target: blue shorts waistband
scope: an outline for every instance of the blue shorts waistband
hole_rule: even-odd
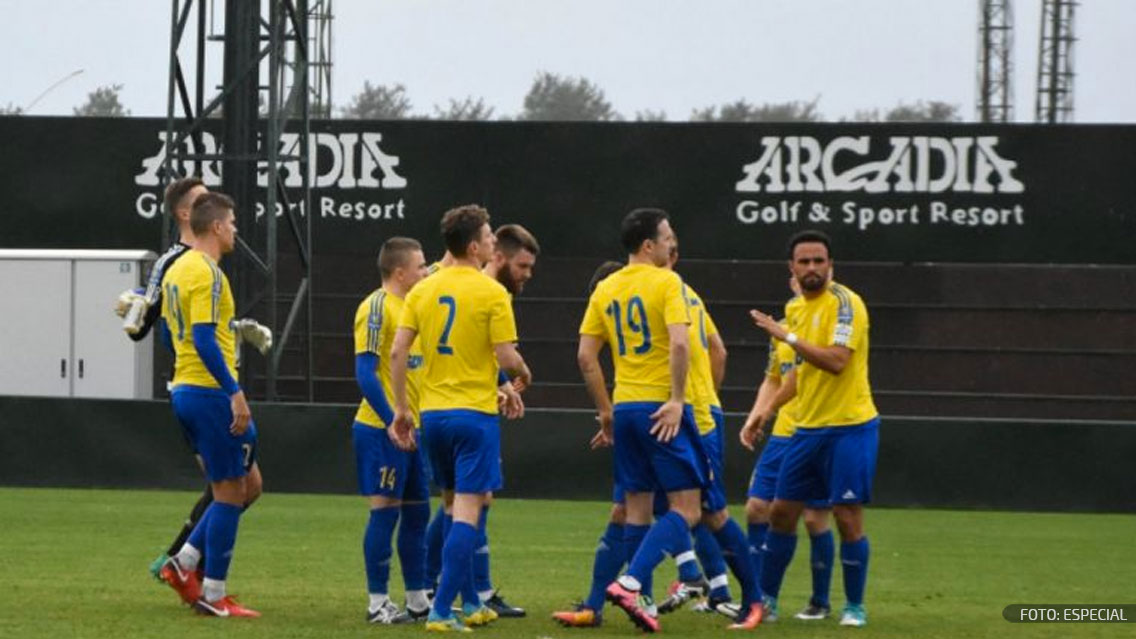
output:
[[[804,427],[798,426],[794,435],[809,436],[818,436],[834,434],[844,434],[863,431],[878,427],[880,422],[879,415],[869,420],[859,424],[836,426],[814,427]]]
[[[665,403],[665,401],[635,401],[633,402],[622,402],[614,404],[613,411],[627,410],[626,411],[634,410],[638,411],[652,409],[657,409]],[[691,404],[685,403],[684,408],[692,408]]]
[[[469,416],[473,416],[485,418],[495,418],[499,416],[498,413],[489,413],[472,409],[437,409],[433,410],[428,410],[420,412],[420,419],[428,416],[433,417]]]
[[[209,395],[214,395],[228,399],[229,395],[220,388],[205,387],[187,384],[180,384],[170,388],[171,395],[177,394],[187,393]]]

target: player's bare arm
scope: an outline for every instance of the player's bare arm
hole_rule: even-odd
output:
[[[608,394],[602,369],[599,362],[599,353],[605,343],[600,337],[591,335],[581,335],[577,355],[578,365],[589,393],[597,409],[597,420],[600,426],[599,432],[590,441],[592,450],[612,444],[612,416],[613,410],[610,396]]]
[[[842,371],[850,359],[852,351],[846,347],[837,345],[825,346],[818,346],[799,338],[795,334],[790,338],[791,334],[772,317],[755,309],[750,309],[750,315],[756,326],[764,330],[773,338],[790,344],[799,355],[809,363],[824,371],[836,375]]]
[[[655,421],[649,432],[662,442],[669,442],[678,434],[685,400],[686,379],[689,368],[690,351],[689,340],[689,325],[685,323],[667,324],[670,349],[671,396],[651,417]]]

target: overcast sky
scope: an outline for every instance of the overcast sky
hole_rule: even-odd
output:
[[[978,0],[334,0],[333,100],[339,108],[369,80],[374,84],[404,83],[417,113],[430,113],[449,98],[481,97],[501,115],[517,114],[536,73],[543,70],[588,78],[600,86],[615,109],[631,119],[640,109],[663,110],[671,120],[687,120],[693,109],[745,98],[755,103],[819,99],[818,109],[829,121],[851,116],[857,109],[888,108],[902,101],[940,100],[959,105],[966,120],[975,117]],[[29,110],[34,115],[69,115],[97,86],[122,84],[122,103],[137,116],[165,115],[171,2],[167,0],[0,0],[0,48],[5,62],[0,73],[0,105],[27,106],[54,83],[68,77]],[[1075,118],[1076,122],[1136,122],[1136,0],[1082,0],[1075,13]],[[1014,80],[1015,120],[1033,121],[1041,0],[1015,0]],[[211,78],[220,82],[220,63],[211,63]],[[218,62],[222,44],[209,44]],[[214,0],[220,15],[223,0]]]

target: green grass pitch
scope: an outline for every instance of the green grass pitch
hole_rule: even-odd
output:
[[[423,637],[423,627],[377,627],[363,623],[366,600],[360,541],[366,517],[365,501],[354,497],[268,494],[243,518],[228,589],[265,615],[257,620],[199,618],[178,603],[173,592],[152,580],[146,570],[151,559],[167,544],[197,495],[185,492],[30,489],[0,489],[0,637],[78,637],[122,639],[136,637]],[[1001,618],[1001,608],[1013,603],[1131,603],[1136,601],[1136,516],[1080,515],[876,509],[868,512],[867,527],[873,546],[867,598],[869,626],[863,629],[840,628],[835,621],[801,622],[789,618],[808,597],[807,539],[802,540],[782,594],[782,620],[756,631],[766,637],[893,637],[897,638],[1136,637],[1136,624],[1009,624]],[[490,529],[494,580],[509,600],[530,610],[527,620],[502,620],[475,633],[489,637],[536,639],[627,637],[639,634],[620,612],[609,607],[603,629],[562,629],[551,622],[548,614],[586,593],[595,543],[606,521],[608,506],[604,503],[501,500],[494,506]],[[679,637],[724,636],[725,618],[684,611],[663,617],[663,633]],[[673,577],[670,562],[662,566],[656,582],[660,591]],[[401,578],[396,566],[392,571],[392,595],[401,602]],[[840,569],[836,569],[832,594],[835,605],[842,601]]]

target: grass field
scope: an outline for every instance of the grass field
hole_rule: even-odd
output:
[[[228,588],[265,615],[259,620],[223,620],[198,617],[178,603],[173,592],[150,579],[146,565],[169,541],[196,495],[182,492],[88,490],[0,489],[0,637],[267,637],[423,636],[422,627],[371,627],[362,622],[366,602],[360,540],[366,516],[364,502],[352,497],[268,494],[244,517]],[[783,637],[1123,637],[1136,636],[1136,624],[1009,624],[1000,617],[1002,608],[1013,603],[1136,603],[1136,516],[1073,515],[877,509],[869,512],[867,526],[874,546],[868,588],[869,627],[862,629],[841,628],[833,621],[804,623],[788,618],[808,597],[807,541],[802,541],[782,594],[782,621],[759,629],[760,635]],[[504,638],[628,637],[639,634],[619,611],[609,609],[602,629],[564,630],[547,619],[550,612],[585,594],[593,550],[606,518],[606,503],[501,500],[495,505],[491,522],[494,578],[509,600],[530,610],[527,620],[502,620],[477,633]],[[685,637],[723,636],[725,618],[683,611],[663,618],[664,634]],[[392,571],[392,595],[401,602],[401,582],[397,568]],[[668,584],[674,568],[664,564],[656,583]],[[839,569],[834,576],[833,602],[842,601]]]

